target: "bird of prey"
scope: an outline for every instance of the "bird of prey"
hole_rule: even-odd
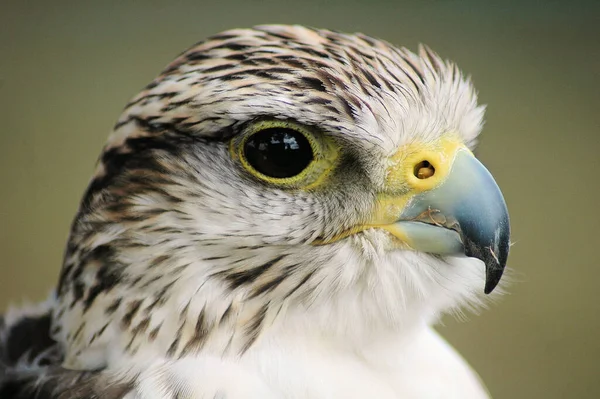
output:
[[[47,301],[34,307],[9,310],[0,323],[0,398],[295,398],[484,398],[488,395],[474,372],[431,327],[442,313],[481,306],[502,277],[509,250],[509,220],[504,198],[490,173],[472,154],[485,116],[470,80],[453,64],[422,45],[416,53],[367,36],[294,26],[273,25],[225,31],[193,46],[168,65],[160,75],[127,104],[105,146],[74,220],[57,289]]]

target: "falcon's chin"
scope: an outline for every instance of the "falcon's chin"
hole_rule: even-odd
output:
[[[463,309],[478,311],[489,302],[480,288],[485,277],[485,265],[480,260],[464,256],[443,256],[405,249],[399,249],[395,238],[389,232],[379,229],[369,229],[328,245],[315,247],[310,257],[312,262],[306,265],[317,264],[321,265],[306,283],[298,289],[280,314],[282,325],[296,318],[303,320],[303,325],[311,325],[311,331],[342,338],[359,346],[371,341],[384,332],[394,335],[400,335],[418,326],[435,322],[444,312],[459,313]]]
[[[481,288],[482,282],[486,277],[486,265],[481,260],[461,254],[451,255],[441,255],[401,247],[396,236],[385,230],[379,229],[368,229],[349,237],[341,242],[343,249],[338,249],[340,256],[339,268],[332,273],[341,277],[353,270],[356,277],[342,279],[355,284],[349,290],[361,293],[360,302],[355,306],[362,307],[360,311],[356,310],[348,318],[360,324],[361,317],[375,324],[386,325],[391,329],[401,331],[419,319],[433,322],[444,313],[462,313],[462,308],[476,313],[497,296],[486,296]],[[496,294],[502,294],[501,288]]]

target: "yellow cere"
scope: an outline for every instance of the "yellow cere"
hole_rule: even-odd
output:
[[[416,142],[402,146],[389,160],[389,164],[386,173],[383,191],[378,196],[378,202],[372,220],[369,226],[373,227],[387,225],[396,222],[403,209],[414,195],[434,189],[444,182],[449,174],[459,149],[471,152],[454,133],[447,133],[437,140],[430,142]],[[432,176],[422,179],[415,176],[415,166],[423,161],[428,161],[435,170]],[[402,191],[401,195],[395,194]]]
[[[248,172],[259,179],[280,187],[285,188],[311,190],[321,185],[329,174],[335,167],[338,157],[339,151],[335,142],[325,135],[317,132],[303,125],[294,122],[274,120],[267,120],[254,123],[241,134],[233,138],[230,143],[230,153],[233,158],[239,161]],[[250,165],[244,155],[244,146],[247,140],[254,134],[266,129],[271,129],[273,128],[281,128],[290,129],[300,133],[307,139],[311,146],[313,152],[314,158],[306,168],[300,174],[287,178],[276,178],[264,175]]]
[[[459,149],[464,149],[470,152],[462,142],[455,134],[450,133],[443,136],[436,141],[423,143],[421,142],[408,144],[401,147],[398,150],[393,156],[389,158],[389,165],[386,172],[385,183],[385,191],[394,191],[401,187],[409,187],[411,191],[418,192],[428,191],[440,185],[445,179],[450,171],[452,164]],[[414,173],[414,166],[422,161],[428,161],[435,169],[434,175],[425,179],[419,179]]]

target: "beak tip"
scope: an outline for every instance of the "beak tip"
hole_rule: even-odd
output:
[[[508,234],[507,232],[505,239],[495,242],[493,246],[497,251],[492,251],[490,246],[481,246],[471,241],[466,245],[466,255],[477,258],[484,262],[486,275],[485,282],[484,292],[486,295],[491,293],[498,285],[503,275],[508,256],[509,249],[508,240]]]
[[[487,273],[485,285],[484,289],[484,293],[487,295],[489,294],[495,289],[499,282],[501,278],[503,271],[501,268],[499,271],[492,271],[490,274],[489,270]]]
[[[503,275],[508,255],[508,248],[500,252],[500,257],[490,256],[483,260],[486,266],[486,279],[485,283],[484,292],[486,295],[491,293],[496,287],[499,283]]]

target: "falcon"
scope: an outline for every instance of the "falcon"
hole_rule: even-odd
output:
[[[71,228],[59,281],[54,293],[41,305],[8,310],[0,323],[0,398],[287,398],[451,398],[472,399],[488,397],[485,389],[465,361],[431,328],[443,313],[480,307],[501,279],[509,251],[509,220],[505,201],[491,174],[473,154],[485,115],[472,84],[456,66],[422,45],[416,53],[370,37],[295,26],[272,25],[226,31],[197,44],[179,56],[126,106],[102,152]]]

